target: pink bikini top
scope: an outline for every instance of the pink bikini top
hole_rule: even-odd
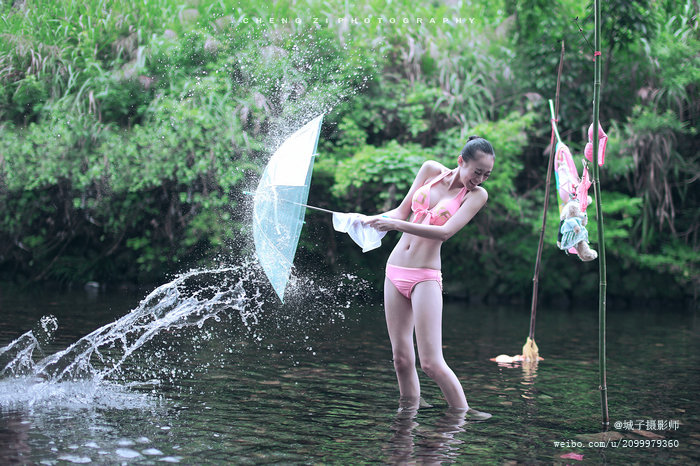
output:
[[[441,200],[431,209],[429,208],[430,204],[430,190],[432,186],[452,172],[448,170],[439,175],[433,180],[420,187],[415,193],[412,200],[411,208],[415,215],[412,221],[415,223],[435,225],[443,225],[458,210],[467,191],[464,186],[454,198]]]

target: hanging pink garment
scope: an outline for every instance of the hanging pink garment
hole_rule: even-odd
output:
[[[608,138],[607,134],[606,134],[603,129],[599,124],[598,133],[599,142],[598,153],[598,165],[601,166],[604,164],[606,146]],[[588,161],[593,162],[593,124],[591,124],[588,131],[589,142],[585,145],[584,153]]]

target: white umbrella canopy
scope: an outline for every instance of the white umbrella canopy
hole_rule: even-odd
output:
[[[323,113],[306,124],[286,139],[271,157],[264,171],[254,196],[253,223],[253,234],[257,257],[271,284],[282,302],[291,271],[296,250],[304,221],[305,210],[309,192],[313,166],[323,115]]]

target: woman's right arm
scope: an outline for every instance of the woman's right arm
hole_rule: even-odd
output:
[[[444,168],[442,165],[437,162],[429,160],[423,163],[416,176],[408,192],[398,207],[389,211],[377,215],[402,220],[407,220],[411,214],[411,207],[412,199],[416,191],[428,181],[443,172]]]

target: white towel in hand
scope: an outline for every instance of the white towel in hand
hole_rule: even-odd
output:
[[[381,245],[381,240],[387,232],[378,230],[368,225],[363,224],[362,221],[366,216],[356,213],[341,213],[335,212],[333,215],[333,226],[336,231],[344,233],[348,233],[351,238],[361,247],[364,253],[377,248]]]

